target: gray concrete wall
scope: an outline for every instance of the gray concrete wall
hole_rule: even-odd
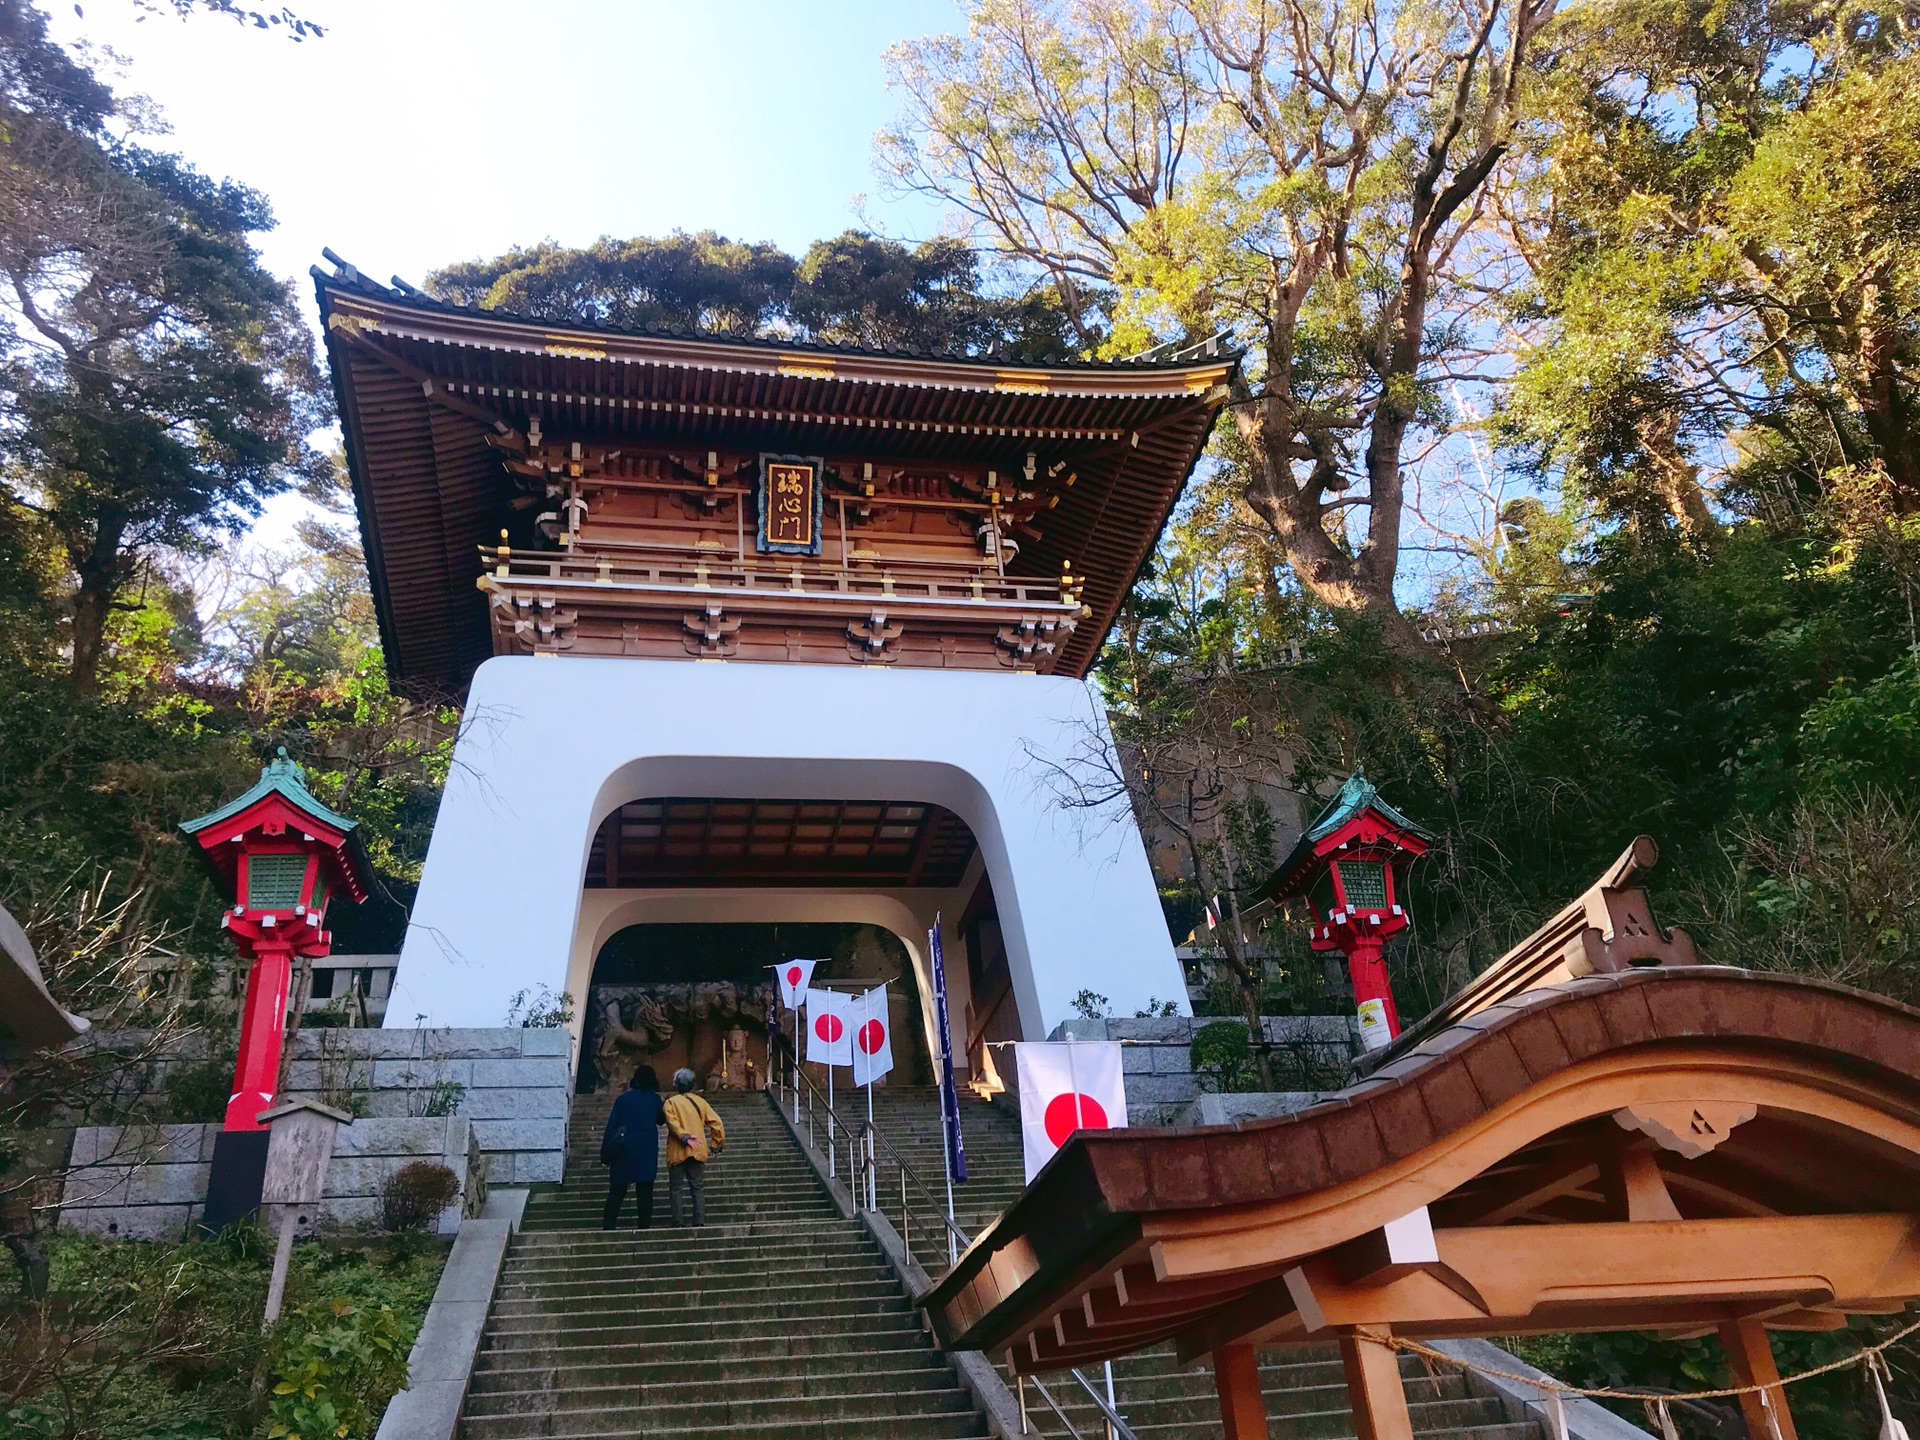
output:
[[[203,1209],[218,1123],[124,1127],[83,1127],[77,1130],[61,1199],[60,1227],[80,1232],[152,1240],[179,1240],[185,1236]],[[437,1222],[440,1233],[451,1234],[484,1204],[489,1180],[487,1160],[478,1148],[473,1124],[464,1116],[358,1119],[338,1133],[321,1203],[304,1228],[378,1227],[382,1212],[381,1194],[388,1178],[407,1163],[421,1159],[446,1164],[459,1182],[459,1194]]]
[[[1054,1027],[1049,1040],[1120,1041],[1131,1125],[1165,1125],[1196,1123],[1191,1115],[1196,1102],[1211,1089],[1208,1077],[1194,1073],[1189,1048],[1195,1032],[1223,1017],[1112,1018],[1098,1019],[1075,1018]],[[1270,1016],[1263,1019],[1267,1039],[1274,1044],[1311,1047],[1330,1056],[1347,1054],[1356,1042],[1353,1022],[1343,1014],[1312,1016]]]
[[[379,1118],[417,1117],[433,1101],[435,1086],[461,1086],[452,1108],[472,1121],[475,1144],[487,1158],[489,1183],[508,1186],[561,1180],[571,1093],[569,1032],[562,1028],[500,1028],[478,1029],[354,1029],[308,1030],[298,1033],[286,1099],[315,1099]]]

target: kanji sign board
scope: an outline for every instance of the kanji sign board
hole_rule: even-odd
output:
[[[819,457],[764,454],[760,456],[758,549],[762,552],[816,555],[821,551],[822,486],[824,463]]]

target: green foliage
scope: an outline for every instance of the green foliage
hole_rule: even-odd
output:
[[[276,1332],[272,1367],[276,1378],[268,1405],[267,1440],[339,1440],[373,1434],[386,1400],[407,1382],[409,1352],[419,1324],[388,1305],[370,1307],[336,1296],[317,1298],[290,1314]]]
[[[1195,1074],[1211,1089],[1225,1093],[1246,1093],[1260,1088],[1249,1029],[1242,1021],[1220,1020],[1202,1026],[1194,1035],[1190,1043],[1190,1063]]]
[[[227,1440],[264,1433],[360,1440],[372,1435],[388,1398],[405,1380],[407,1355],[444,1261],[440,1248],[422,1244],[349,1247],[305,1243],[295,1246],[286,1310],[264,1347],[259,1325],[272,1258],[272,1244],[246,1226],[217,1239],[158,1244],[57,1234],[49,1237],[53,1288],[44,1303],[24,1301],[12,1270],[0,1272],[0,1437],[71,1440]],[[255,1375],[264,1368],[269,1424],[255,1396]],[[313,1428],[324,1412],[332,1416],[325,1431]]]
[[[1716,1337],[1708,1336],[1671,1341],[1636,1331],[1591,1334],[1510,1336],[1498,1342],[1526,1360],[1574,1386],[1682,1393],[1721,1388],[1733,1384]],[[1857,1365],[1791,1385],[1788,1395],[1797,1431],[1808,1440],[1851,1440],[1861,1433],[1863,1418],[1876,1413],[1868,1382]],[[1884,1321],[1859,1316],[1845,1330],[1829,1333],[1769,1332],[1780,1374],[1790,1377],[1860,1351],[1897,1327]],[[1686,1440],[1713,1440],[1741,1424],[1736,1399],[1677,1402],[1669,1410]],[[1896,1382],[1888,1393],[1897,1411],[1906,1411],[1918,1398],[1900,1363],[1905,1346],[1893,1352]],[[1603,1403],[1636,1425],[1652,1429],[1641,1402],[1603,1399]]]
[[[544,983],[529,989],[520,989],[510,998],[508,1011],[504,1023],[511,1027],[534,1028],[554,1028],[570,1025],[574,1019],[573,998],[569,992],[554,993]]]
[[[1104,1019],[1112,1016],[1110,997],[1096,993],[1090,989],[1084,988],[1077,992],[1070,1002],[1071,1008],[1082,1018],[1092,1020]]]
[[[458,303],[500,308],[549,320],[674,329],[745,337],[797,333],[807,339],[872,347],[969,354],[994,349],[1055,355],[1067,348],[1067,319],[1050,292],[988,282],[971,247],[953,238],[936,238],[912,247],[857,231],[813,243],[798,261],[770,243],[742,244],[706,231],[691,235],[678,231],[665,238],[610,239],[577,250],[546,242],[496,258],[445,267],[427,278],[429,291]]]

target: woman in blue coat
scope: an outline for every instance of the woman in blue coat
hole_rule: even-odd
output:
[[[636,1190],[637,1228],[651,1228],[658,1159],[658,1130],[665,1122],[658,1078],[653,1068],[642,1064],[635,1070],[628,1090],[616,1100],[609,1116],[601,1150],[601,1162],[609,1166],[610,1192],[603,1211],[603,1230],[614,1230],[629,1185]]]

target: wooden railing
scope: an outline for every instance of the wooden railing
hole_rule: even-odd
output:
[[[711,555],[665,547],[657,560],[637,546],[638,555],[479,547],[485,575],[503,583],[611,588],[617,590],[709,590],[750,592],[767,596],[802,594],[829,599],[839,596],[947,604],[977,603],[1001,607],[1076,609],[1080,606],[1078,585],[1034,577],[1006,578],[989,571],[920,561],[865,563],[849,568],[810,557],[767,556],[744,562],[722,551]]]

